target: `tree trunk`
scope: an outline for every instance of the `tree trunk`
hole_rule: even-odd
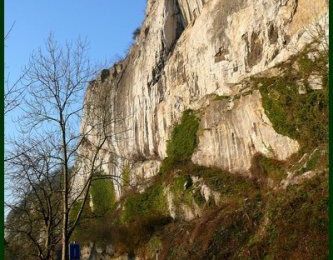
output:
[[[67,175],[64,171],[64,184],[63,203],[63,218],[62,237],[62,260],[67,260],[68,258],[68,239],[67,235],[68,227],[68,216],[67,212],[68,208],[68,204],[67,187]]]
[[[61,113],[60,118],[62,134],[63,162],[63,188],[64,186],[63,193],[63,217],[62,238],[62,260],[66,260],[69,259],[68,254],[68,202],[68,198],[69,194],[68,190],[68,164],[67,151],[66,134],[66,130],[63,118]]]
[[[45,251],[46,259],[49,259],[51,254],[50,244],[51,236],[51,221],[49,220],[47,224],[47,232],[45,246],[46,253]]]

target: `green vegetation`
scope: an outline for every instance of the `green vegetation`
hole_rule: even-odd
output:
[[[312,147],[324,142],[327,142],[328,134],[328,100],[326,90],[312,90],[308,87],[306,95],[298,95],[298,88],[294,81],[288,81],[284,78],[271,78],[266,80],[262,79],[263,85],[260,89],[263,99],[263,106],[276,131],[281,134],[286,135],[292,138],[299,140],[302,145]]]
[[[179,124],[175,126],[172,132],[171,137],[167,144],[167,158],[163,161],[160,172],[163,173],[170,171],[175,165],[186,161],[190,159],[197,145],[197,133],[199,126],[199,120],[195,114],[192,110],[185,110]]]
[[[263,259],[267,257],[270,259],[327,259],[328,249],[328,174],[325,172],[307,181],[300,185],[289,187],[285,192],[274,192],[268,195],[267,201],[267,206],[265,210],[269,221],[260,237],[250,242],[243,250],[242,255],[255,255],[259,259]]]
[[[206,258],[211,259],[214,255],[218,259],[224,259],[235,258],[236,252],[248,241],[255,231],[257,226],[258,226],[262,217],[262,205],[259,200],[252,199],[237,207],[233,207],[232,205],[223,210],[219,218],[219,225],[213,228],[212,229],[212,237],[208,247],[205,253]]]
[[[203,178],[205,184],[207,184],[212,190],[217,191],[223,196],[238,197],[243,197],[244,194],[253,190],[257,188],[255,183],[251,180],[247,178],[234,174],[227,172],[217,168],[209,168],[201,166],[193,165],[194,164],[189,164],[184,167],[186,172],[191,172],[192,175]]]
[[[233,200],[224,200],[220,206],[205,208],[203,214],[199,219],[195,219],[189,222],[179,222],[167,227],[162,238],[165,246],[163,249],[163,256],[167,259],[235,259],[234,255],[238,252],[255,231],[259,223],[262,216],[262,211],[263,205],[260,200],[260,197],[253,197],[237,202],[237,199]]]
[[[79,222],[71,238],[73,240],[78,241],[85,244],[94,241],[103,245],[105,245],[110,241],[107,234],[105,233],[108,228],[107,225],[110,224],[110,219],[112,220],[111,216],[115,208],[115,193],[114,186],[112,180],[106,179],[98,179],[93,181],[90,188],[90,192],[93,205],[93,211],[88,200],[86,203]],[[82,204],[82,201],[77,201],[73,206],[70,213],[70,221],[74,221]]]
[[[327,66],[328,62],[328,57],[326,52],[324,51],[318,51],[315,46],[307,45],[304,49],[299,55],[294,58],[293,62],[297,63],[299,67],[298,71],[303,79],[307,79],[311,74],[317,74],[327,77],[328,70]],[[311,55],[313,58],[310,59],[309,55]],[[323,82],[324,84],[325,86],[325,82]]]
[[[89,220],[93,219],[95,217],[92,212],[89,203],[89,201],[87,201],[83,210],[82,214],[78,223],[71,237],[71,240],[75,241],[79,241],[85,243],[89,243],[89,235],[87,234],[87,230],[89,230],[91,222]],[[75,220],[82,205],[82,201],[76,201],[71,210],[69,216],[70,221],[75,221]]]
[[[162,242],[158,236],[153,236],[149,241],[147,245],[148,249],[148,254],[154,257],[157,251],[160,251],[162,247]]]
[[[121,176],[122,176],[122,186],[123,190],[125,190],[129,187],[130,183],[130,176],[131,172],[130,169],[130,165],[128,164],[126,164],[123,169]]]
[[[263,106],[267,115],[277,132],[298,140],[303,147],[307,148],[312,148],[328,141],[328,91],[327,70],[326,65],[328,60],[318,53],[318,57],[314,60],[309,59],[306,50],[302,54],[291,63],[281,65],[280,68],[284,71],[282,75],[268,78],[259,78],[253,79],[259,87],[262,97]],[[319,90],[311,90],[306,79],[311,74],[323,76],[323,89]],[[307,94],[302,95],[298,93],[298,85],[300,80],[305,80],[305,86]],[[291,64],[298,64],[299,70],[295,70]]]
[[[196,204],[200,207],[202,207],[206,202],[205,198],[204,197],[201,193],[199,189],[197,189],[193,194],[193,198]]]
[[[219,95],[215,95],[214,98],[214,100],[218,101],[225,100],[229,100],[230,98],[230,96],[224,96],[226,95],[221,96]]]
[[[96,215],[100,216],[105,214],[109,211],[111,211],[114,209],[115,201],[115,193],[113,181],[108,179],[97,179],[99,180],[94,180],[91,185],[91,188],[90,193],[92,198],[93,206],[93,210]]]
[[[183,203],[189,206],[192,206],[193,198],[193,184],[190,176],[188,175],[182,175],[180,176],[174,177],[171,184],[170,189],[173,195],[174,202],[177,207],[177,208]]]
[[[254,184],[253,189],[243,193],[243,200],[228,200],[222,196],[222,205],[212,208],[206,208],[203,216],[198,220],[194,220],[188,223],[178,222],[167,226],[161,238],[164,246],[163,256],[172,259],[259,259],[327,259],[328,247],[328,216],[327,212],[328,204],[328,174],[324,173],[299,185],[291,186],[287,190],[277,191],[257,189]],[[256,196],[250,196],[257,192]]]
[[[252,165],[251,172],[259,179],[265,179],[269,178],[270,180],[274,181],[274,184],[279,184],[283,178],[284,179],[287,176],[286,171],[286,164],[280,161],[268,158],[262,155],[259,155],[254,158]]]
[[[167,208],[166,199],[163,190],[163,185],[160,183],[156,183],[146,189],[143,193],[139,193],[131,194],[126,198],[124,205],[124,210],[122,213],[122,221],[126,223],[134,220],[138,218],[165,216],[167,212]]]
[[[321,158],[321,152],[320,150],[316,150],[310,157],[306,165],[305,169],[303,169],[304,173],[306,171],[314,170],[317,166]]]

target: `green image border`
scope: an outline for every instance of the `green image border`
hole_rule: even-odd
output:
[[[333,170],[331,162],[333,161],[333,119],[332,121],[333,115],[333,106],[332,102],[333,98],[333,92],[332,88],[333,80],[332,81],[333,68],[330,66],[333,62],[333,55],[332,51],[333,37],[331,33],[333,29],[332,16],[333,18],[333,12],[332,8],[333,4],[333,0],[330,0],[329,3],[329,206],[328,204],[329,212],[329,259],[333,259],[333,238],[332,240],[333,232],[333,200]]]
[[[5,211],[4,202],[4,90],[5,86],[4,73],[4,50],[5,46],[4,39],[4,21],[5,17],[4,4],[4,0],[0,0],[1,4],[2,19],[1,20],[1,28],[0,32],[2,41],[0,56],[1,56],[1,73],[0,77],[2,80],[1,94],[0,95],[3,97],[1,102],[0,103],[0,108],[2,112],[1,115],[1,121],[0,125],[1,129],[0,131],[2,134],[0,135],[1,145],[2,148],[0,153],[1,155],[1,173],[2,171],[1,178],[1,188],[2,190],[0,199],[3,206],[2,215],[1,229],[1,233],[3,238],[2,243],[0,243],[1,254],[0,258],[4,260],[4,245],[5,247],[4,241],[5,243],[4,236],[4,209]]]
[[[0,103],[0,107],[2,111],[1,116],[1,121],[0,125],[1,129],[1,135],[0,139],[2,144],[2,148],[0,153],[2,157],[1,162],[1,170],[2,172],[0,184],[2,189],[0,200],[1,200],[3,206],[2,215],[1,230],[3,238],[3,241],[0,246],[1,254],[0,259],[4,259],[4,249],[5,245],[4,241],[4,223],[5,219],[4,210],[5,210],[4,203],[4,189],[5,191],[4,182],[4,129],[5,125],[4,116],[4,97],[5,79],[4,81],[5,73],[5,62],[4,64],[5,54],[4,50],[5,48],[4,39],[5,31],[4,27],[5,25],[4,21],[5,17],[5,0],[0,0],[1,4],[2,17],[1,22],[1,28],[0,33],[3,40],[2,42],[0,55],[1,57],[1,72],[2,86],[1,90],[2,100]],[[331,163],[333,160],[333,117],[333,106],[332,102],[333,98],[333,81],[332,76],[333,72],[333,68],[329,65],[329,163],[329,203],[328,207],[329,219],[329,259],[333,259],[333,238],[332,240],[333,232],[333,169]],[[333,4],[333,0],[329,0],[329,31],[331,32],[333,29],[332,16],[333,18],[333,12],[332,8]],[[333,64],[333,50],[332,52],[333,37],[330,32],[329,43],[329,64]],[[317,1],[315,0],[306,0],[309,1]],[[33,0],[30,1],[33,3]]]

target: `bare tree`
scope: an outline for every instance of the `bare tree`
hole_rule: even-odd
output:
[[[9,36],[15,25],[15,22],[13,22],[10,27],[6,34],[4,36],[4,41],[8,40]]]
[[[6,201],[6,205],[10,210],[5,226],[8,245],[17,255],[23,250],[16,250],[21,246],[25,247],[22,257],[26,259],[34,259],[37,257],[40,259],[49,259],[54,255],[55,249],[60,240],[60,232],[61,216],[60,212],[61,200],[59,173],[59,166],[57,161],[52,158],[58,153],[48,142],[39,143],[36,146],[36,141],[32,139],[19,140],[13,144],[14,147],[10,155],[14,159],[8,160],[6,177],[10,179],[12,197],[16,199],[10,202]]]
[[[20,99],[23,92],[23,88],[19,87],[20,80],[21,80],[23,76],[21,76],[16,80],[14,82],[10,82],[9,78],[9,73],[8,73],[5,79],[4,103],[4,113],[5,115],[19,106],[20,102]],[[4,42],[6,43],[7,42],[12,31],[15,25],[15,21],[11,26],[7,32],[4,37]]]
[[[109,175],[101,175],[101,169],[108,163],[113,163],[110,158],[106,160],[102,156],[108,148],[109,141],[116,135],[122,134],[112,132],[110,127],[119,120],[125,120],[120,117],[112,116],[108,107],[109,101],[105,93],[98,104],[83,102],[84,92],[91,79],[96,77],[97,73],[100,69],[91,65],[87,55],[87,42],[80,39],[74,43],[66,43],[63,48],[54,39],[52,35],[46,40],[46,49],[39,49],[33,53],[24,71],[24,77],[22,81],[26,89],[25,96],[22,106],[24,113],[22,120],[22,132],[35,136],[39,136],[39,140],[45,140],[45,132],[52,136],[52,147],[60,152],[52,157],[60,165],[62,204],[62,227],[61,234],[62,260],[68,259],[68,245],[70,237],[78,223],[89,197],[89,191],[92,181],[99,178],[111,178],[121,184],[120,177]],[[76,217],[72,221],[69,216],[71,210],[78,201],[80,206]],[[80,186],[73,190],[75,182],[79,176],[85,176]],[[81,118],[84,110],[89,111],[85,117],[85,121],[81,125],[81,129],[79,129]],[[83,146],[89,146],[88,153],[84,152]],[[90,83],[92,89],[94,84]]]
[[[7,114],[19,106],[20,104],[21,97],[23,93],[23,89],[19,87],[18,88],[21,79],[22,79],[23,76],[22,76],[14,82],[12,83],[9,82],[9,74],[8,74],[5,80],[5,84],[4,101],[4,112],[5,116]]]

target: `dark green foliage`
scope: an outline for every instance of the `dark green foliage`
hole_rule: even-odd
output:
[[[206,208],[199,220],[194,220],[189,223],[175,223],[174,226],[170,226],[170,231],[165,232],[164,243],[167,244],[162,254],[165,259],[234,259],[238,252],[256,230],[262,216],[262,211],[263,205],[261,204],[260,197],[253,197],[245,201],[239,202],[235,200],[226,201],[220,206],[213,208]]]
[[[158,212],[154,214],[150,211],[145,211],[146,215],[126,215],[130,216],[126,223],[123,223],[120,219],[124,217],[124,214],[121,210],[116,210],[109,212],[102,216],[98,216],[91,212],[89,205],[84,211],[84,213],[80,221],[71,238],[71,240],[78,241],[82,246],[93,242],[98,246],[104,248],[111,244],[115,247],[120,254],[124,254],[134,250],[143,244],[147,243],[156,230],[171,222],[170,217],[163,215]],[[135,209],[131,208],[132,212],[124,212],[128,214],[140,212],[139,205],[135,205]]]
[[[175,167],[175,163],[171,158],[167,157],[162,161],[162,164],[161,164],[159,172],[162,174],[164,174],[170,172],[170,170],[171,170]]]
[[[69,217],[70,221],[74,222],[79,212],[80,208],[82,204],[82,202],[76,201],[73,205],[70,211]]]
[[[185,110],[179,124],[175,126],[172,132],[171,137],[167,144],[167,158],[163,161],[160,172],[163,173],[168,171],[175,165],[190,159],[194,151],[197,146],[197,133],[199,126],[199,120],[195,114],[192,110]]]
[[[263,99],[263,106],[276,131],[281,134],[285,135],[298,140],[305,146],[313,147],[314,146],[327,141],[328,135],[328,107],[327,90],[315,90],[307,89],[308,93],[305,95],[298,95],[298,88],[294,82],[288,81],[284,78],[274,78],[276,79],[263,80],[265,83],[260,89]]]
[[[260,222],[263,213],[262,208],[262,204],[257,199],[252,199],[243,204],[238,206],[237,208],[231,207],[222,210],[223,214],[220,215],[219,225],[217,226],[210,242],[208,248],[205,253],[207,259],[211,259],[214,255],[218,259],[235,259],[238,252],[247,241],[248,241],[255,231]]]
[[[296,57],[295,57],[294,61],[298,64],[299,68],[298,73],[299,71],[300,76],[304,79],[308,78],[309,75],[314,74],[319,74],[325,76],[328,72],[328,68],[326,67],[328,63],[328,57],[326,52],[324,51],[318,51],[318,49],[310,44],[306,46],[302,52]],[[314,58],[312,59],[308,58],[310,54]]]
[[[168,226],[169,229],[165,231],[162,240],[164,245],[163,256],[167,259],[287,259],[327,259],[328,247],[328,216],[327,212],[328,202],[328,191],[327,172],[300,185],[291,186],[286,190],[279,190],[275,191],[262,189],[258,190],[254,185],[252,190],[243,193],[242,200],[235,196],[222,196],[222,204],[214,208],[205,208],[204,215],[198,220],[194,220],[186,224],[181,222]]]
[[[167,146],[167,151],[168,157],[170,157],[173,161],[177,162],[178,161],[182,161],[190,159],[193,152],[197,145],[197,139],[196,135],[199,125],[199,121],[192,110],[186,110],[183,114],[180,124],[176,125],[172,131],[171,138]]]

